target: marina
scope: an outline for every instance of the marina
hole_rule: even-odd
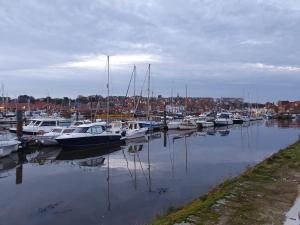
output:
[[[294,142],[298,138],[300,123],[295,120],[282,122],[268,120],[266,121],[255,121],[245,125],[236,125],[198,130],[172,130],[147,134],[146,138],[128,142],[112,147],[75,150],[65,150],[60,147],[40,147],[36,146],[27,150],[15,152],[8,157],[0,158],[0,192],[5,193],[0,202],[0,220],[9,225],[14,225],[30,220],[32,224],[80,224],[84,223],[93,224],[124,224],[124,219],[129,224],[148,224],[158,215],[162,215],[171,208],[180,206],[191,201],[226,179],[240,174],[248,167],[256,164],[280,149]],[[11,213],[12,208],[18,213],[18,217]],[[26,206],[30,201],[30,207]]]
[[[256,225],[284,225],[300,224],[300,78],[299,48],[300,0],[242,1],[233,0],[223,1],[202,0],[166,1],[149,0],[145,1],[57,0],[51,1],[27,0],[23,1],[0,1],[0,225]]]

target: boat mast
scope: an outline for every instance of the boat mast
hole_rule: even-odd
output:
[[[149,64],[148,67],[148,101],[147,99],[148,112],[147,115],[149,121],[150,119],[150,70],[151,64]]]
[[[107,55],[107,125],[109,121],[109,101],[110,91],[109,87],[110,79],[110,63],[109,59],[110,59],[109,57],[111,56]]]
[[[185,113],[187,116],[187,85],[186,83],[185,88],[186,95],[185,104]]]
[[[5,110],[5,105],[4,92],[4,85],[3,82],[1,86],[2,90],[2,98],[3,110],[3,114]]]
[[[171,109],[172,117],[174,112],[173,109],[173,83],[172,81],[171,92]]]
[[[134,78],[133,76],[134,82],[134,94],[133,92],[134,98],[134,106],[133,104],[134,108],[133,106],[134,110],[135,110],[136,102],[136,65],[134,65],[134,76],[133,74]],[[135,115],[135,111],[134,112]]]

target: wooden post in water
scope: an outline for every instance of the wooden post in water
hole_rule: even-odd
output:
[[[18,139],[20,140],[23,134],[23,118],[22,111],[23,110],[17,109],[16,113],[17,125],[17,129],[16,131]]]
[[[16,184],[22,184],[23,172],[23,165],[22,164],[16,167]]]

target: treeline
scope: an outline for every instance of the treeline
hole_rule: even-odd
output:
[[[7,102],[12,103],[10,102],[19,103],[31,103],[33,104],[37,102],[37,101],[42,102],[44,102],[54,104],[62,104],[64,105],[78,103],[82,104],[86,104],[90,102],[96,102],[100,99],[104,99],[103,98],[101,95],[85,96],[80,95],[76,98],[74,99],[67,97],[57,98],[53,98],[49,96],[48,97],[40,98],[36,98],[32,96],[26,95],[20,95],[16,98],[4,97],[0,97],[0,102]]]

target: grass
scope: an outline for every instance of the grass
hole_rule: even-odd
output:
[[[282,224],[285,218],[285,214],[292,205],[298,194],[298,189],[300,173],[300,141],[273,155],[254,167],[249,169],[241,175],[235,178],[226,181],[215,188],[200,198],[193,201],[183,207],[175,209],[171,208],[166,215],[159,216],[151,225],[171,225],[182,222],[188,222],[192,224],[205,224],[203,225],[217,224],[221,225],[226,224],[234,225],[249,224],[253,225],[272,224]]]

